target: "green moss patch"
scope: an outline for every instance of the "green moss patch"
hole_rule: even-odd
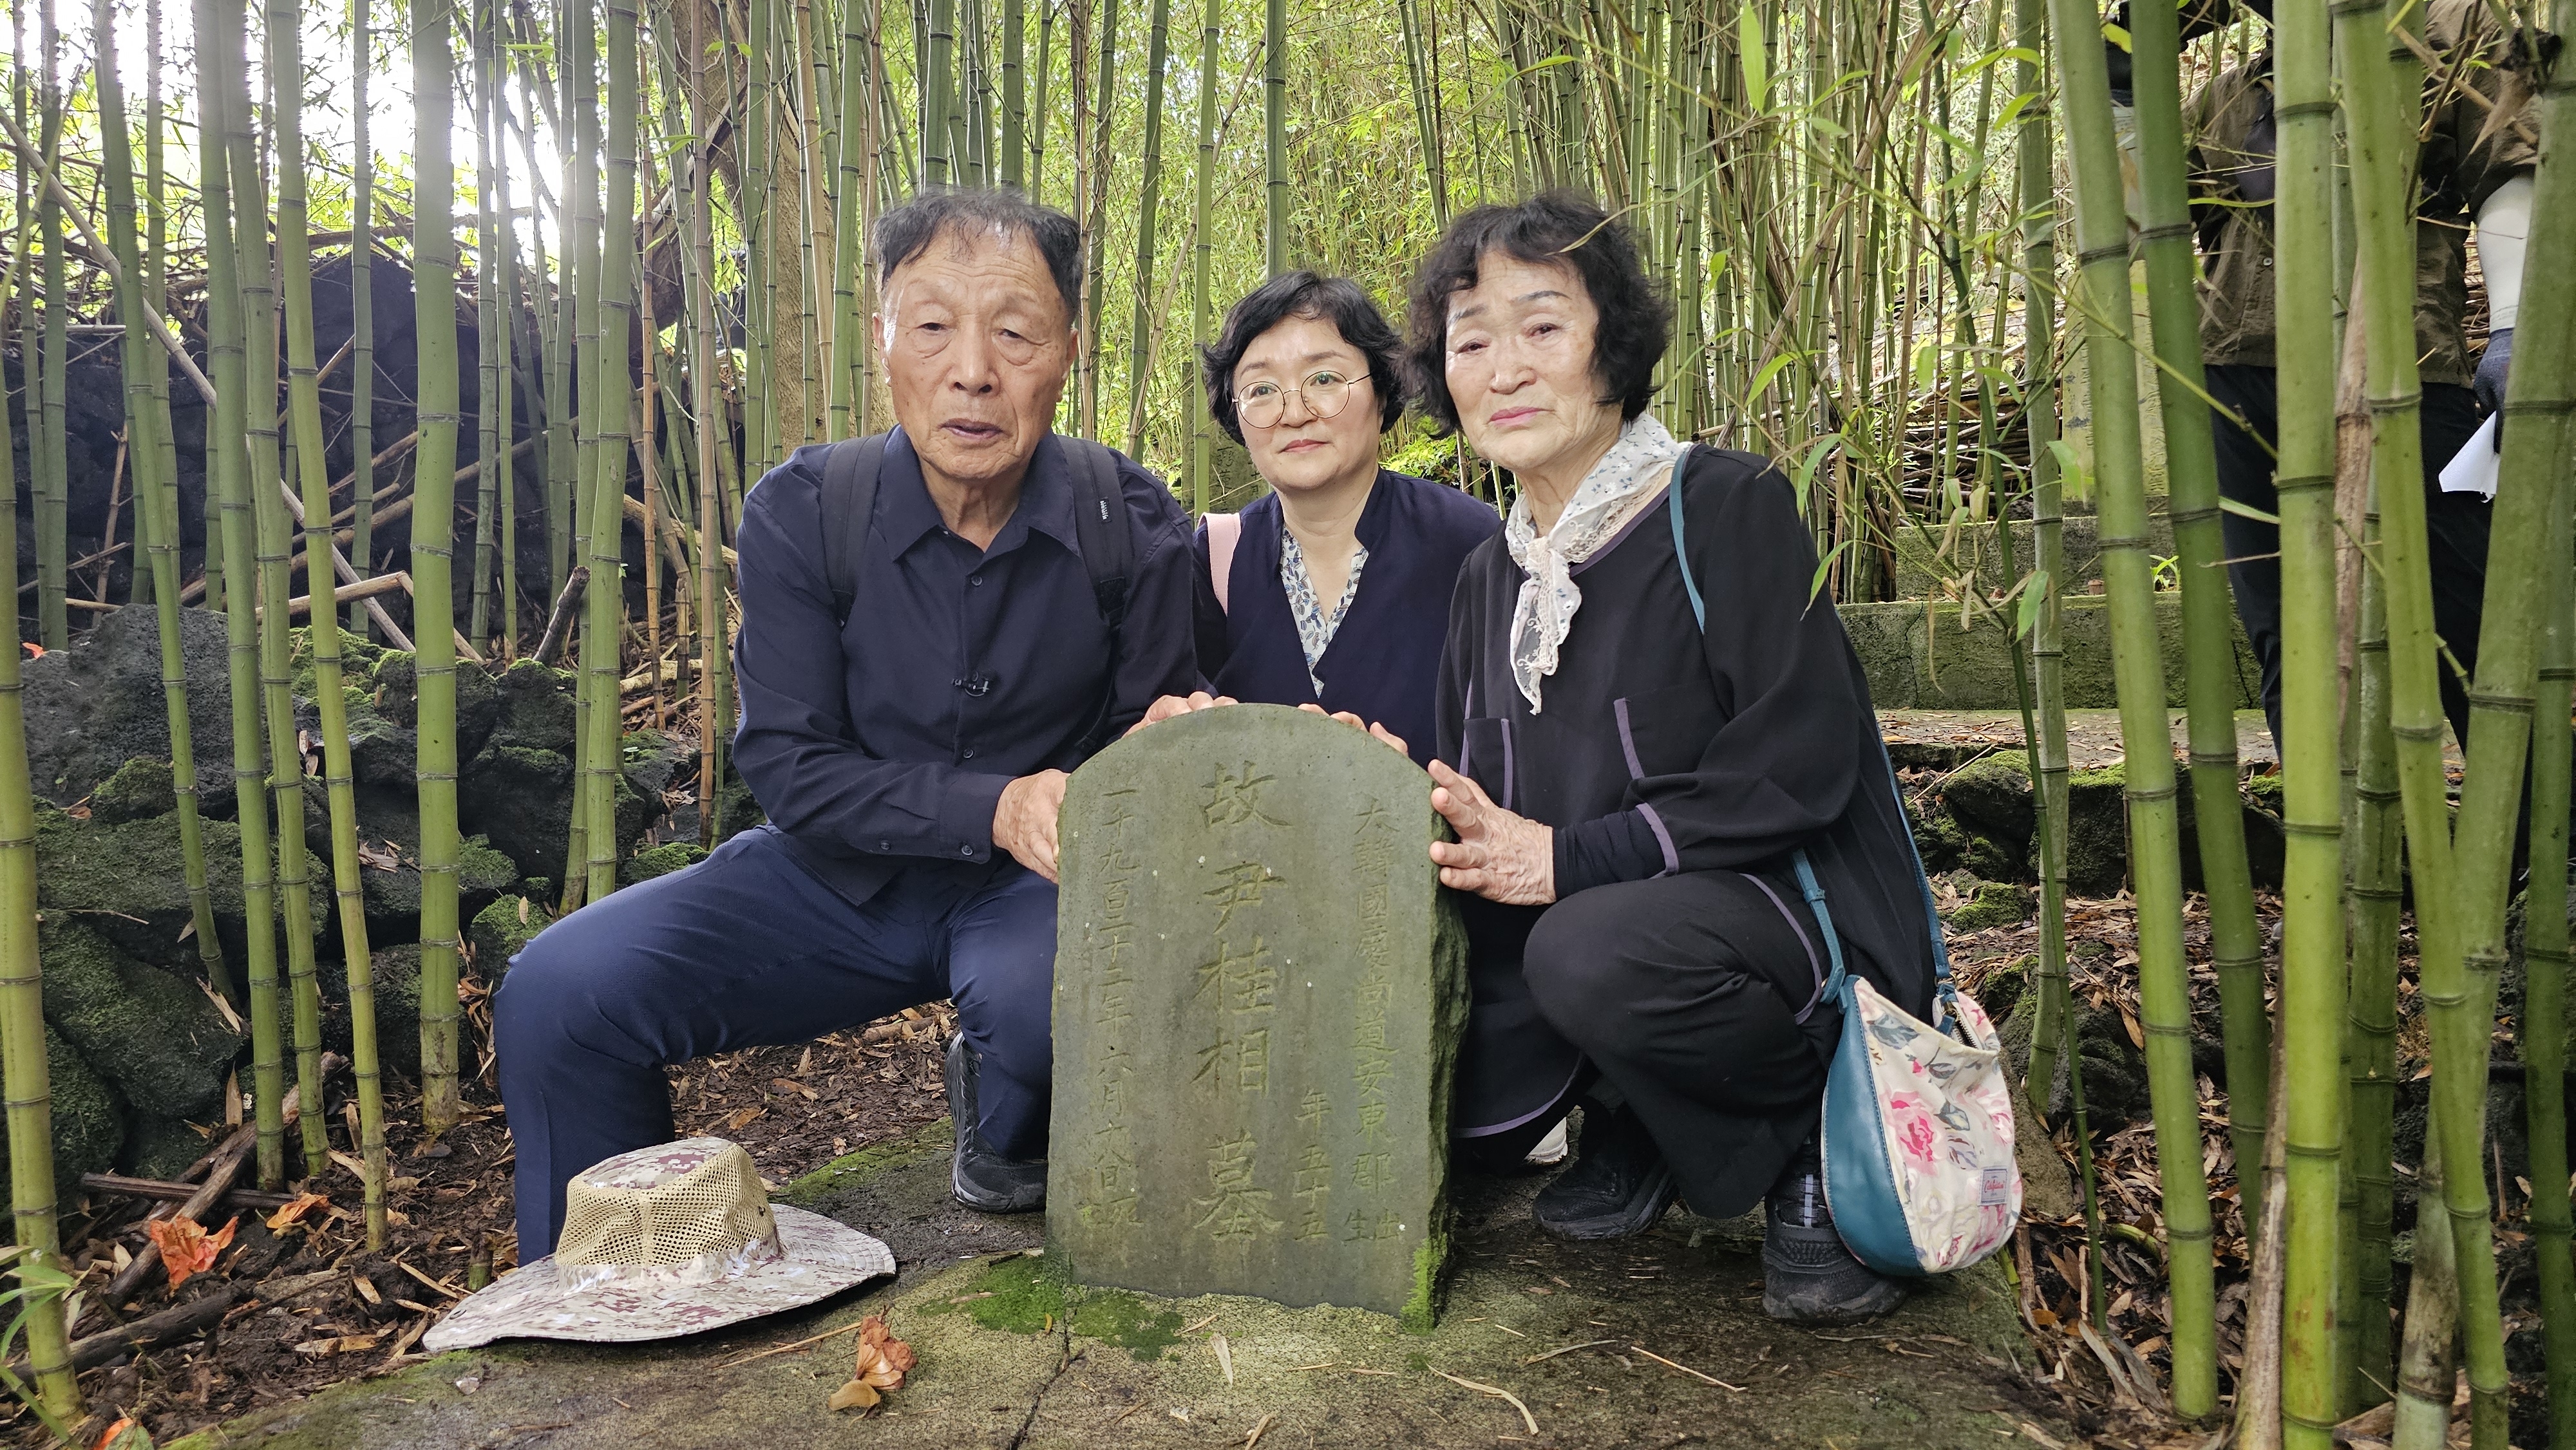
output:
[[[1137,1295],[1116,1290],[1083,1294],[1071,1322],[1071,1333],[1125,1347],[1136,1361],[1152,1361],[1161,1358],[1165,1350],[1179,1343],[1183,1320],[1177,1311],[1157,1310]]]
[[[920,1306],[916,1312],[932,1317],[964,1310],[979,1327],[1024,1335],[1041,1334],[1068,1317],[1068,1284],[1050,1272],[1042,1259],[1016,1255],[989,1267],[954,1298]]]

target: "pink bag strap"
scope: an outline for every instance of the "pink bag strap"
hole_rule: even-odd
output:
[[[1231,564],[1241,533],[1241,515],[1234,513],[1209,513],[1202,518],[1208,534],[1211,578],[1216,598],[1222,611],[1228,610]]]

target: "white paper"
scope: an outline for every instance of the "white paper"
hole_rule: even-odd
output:
[[[2497,488],[2499,461],[2497,438],[2500,414],[2491,414],[2456,455],[2443,467],[2439,480],[2443,492],[2473,493],[2492,501]]]

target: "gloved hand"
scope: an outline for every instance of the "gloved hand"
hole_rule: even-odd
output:
[[[2491,333],[2485,352],[2473,376],[2473,392],[2480,406],[2489,413],[2499,412],[2504,404],[2514,328],[2505,328]]]

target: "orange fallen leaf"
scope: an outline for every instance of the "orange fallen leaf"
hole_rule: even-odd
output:
[[[239,1220],[237,1216],[211,1236],[194,1220],[183,1214],[168,1220],[147,1222],[147,1233],[160,1249],[171,1289],[175,1290],[190,1277],[212,1269],[217,1258],[232,1241]]]
[[[309,1191],[299,1195],[291,1202],[283,1206],[265,1220],[266,1226],[273,1232],[282,1231],[296,1224],[315,1209],[328,1206],[328,1197],[322,1193]]]
[[[826,1403],[834,1411],[854,1408],[865,1409],[877,1405],[886,1394],[903,1386],[906,1373],[915,1366],[916,1356],[908,1343],[894,1338],[882,1317],[871,1315],[862,1322],[852,1378],[839,1387]]]
[[[91,1450],[109,1450],[126,1431],[136,1427],[136,1422],[130,1417],[121,1417],[111,1424],[93,1443]]]

